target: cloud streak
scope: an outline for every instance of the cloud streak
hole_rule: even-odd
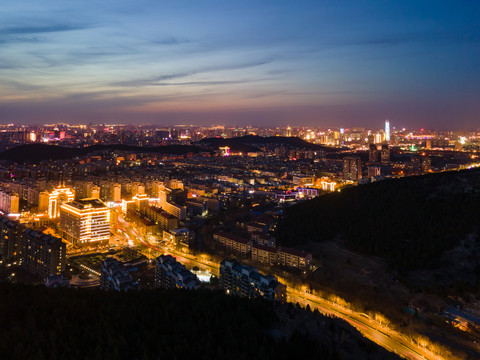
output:
[[[164,81],[178,79],[206,73],[212,73],[231,70],[231,71],[252,68],[272,63],[274,59],[262,59],[260,60],[241,63],[240,62],[229,64],[224,64],[216,66],[210,66],[187,72],[183,72],[168,74],[147,78],[110,83],[112,86],[129,87],[154,86],[170,85],[170,83],[164,83]],[[205,82],[189,82],[190,84],[207,83]],[[229,80],[223,83],[233,82]],[[188,85],[188,81],[184,83]],[[222,82],[216,82],[220,84]]]
[[[21,35],[30,34],[38,34],[60,32],[73,31],[78,30],[82,30],[87,28],[91,28],[93,26],[84,24],[83,25],[77,24],[76,25],[70,24],[55,24],[51,25],[47,25],[27,26],[19,26],[5,27],[0,29],[0,34],[16,35],[23,34]]]

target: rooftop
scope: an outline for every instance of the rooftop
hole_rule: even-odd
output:
[[[67,205],[74,207],[80,210],[84,210],[86,209],[93,208],[98,209],[107,208],[107,207],[101,200],[94,198],[88,198],[86,199],[82,199],[73,201],[66,204]]]

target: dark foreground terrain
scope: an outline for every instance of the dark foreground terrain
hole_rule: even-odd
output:
[[[227,296],[221,293],[205,291],[164,291],[160,290],[125,293],[107,293],[96,290],[52,289],[32,286],[0,284],[0,353],[3,359],[212,359],[284,359],[288,358],[321,359],[399,359],[396,355],[389,353],[363,337],[355,330],[344,322],[301,309],[296,306],[253,301]]]

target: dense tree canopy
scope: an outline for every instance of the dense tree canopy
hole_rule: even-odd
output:
[[[340,359],[335,348],[340,342],[332,339],[325,343],[295,331],[288,337],[273,337],[272,332],[273,323],[278,322],[278,307],[314,318],[315,323],[329,322],[324,328],[332,328],[331,339],[334,333],[343,338],[350,338],[364,354],[359,358],[366,358],[365,354],[379,354],[381,358],[397,358],[363,338],[345,323],[301,310],[291,305],[287,306],[260,301],[252,301],[209,291],[158,290],[122,293],[82,289],[48,289],[44,287],[4,284],[0,284],[0,352],[2,359],[214,359],[266,359],[303,358]]]
[[[280,244],[300,247],[308,242],[321,242],[341,236],[348,248],[364,254],[384,257],[392,268],[402,271],[418,268],[435,266],[439,256],[453,247],[468,234],[477,231],[479,222],[480,178],[480,170],[468,170],[383,181],[342,190],[341,192],[333,193],[288,208],[278,226],[277,236]]]

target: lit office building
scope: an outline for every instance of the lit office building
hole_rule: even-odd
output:
[[[75,245],[80,247],[89,246],[101,246],[108,245],[110,234],[110,210],[100,199],[83,199],[70,202],[62,205],[60,213],[60,229],[64,238],[71,242]]]

